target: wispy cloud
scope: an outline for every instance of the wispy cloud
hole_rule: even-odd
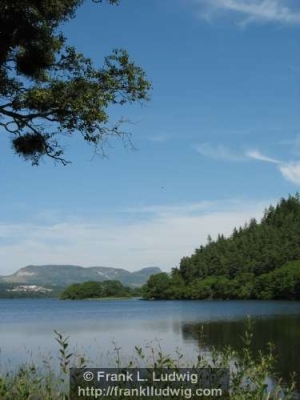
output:
[[[245,159],[245,157],[235,153],[232,150],[221,144],[216,145],[212,145],[209,143],[201,143],[196,145],[195,146],[195,150],[200,154],[205,157],[214,159],[218,160],[231,161],[241,161]]]
[[[251,159],[265,162],[275,164],[277,165],[278,169],[284,178],[290,182],[294,183],[292,184],[300,185],[300,162],[285,162],[275,159],[266,156],[259,151],[257,150],[250,150],[246,152],[246,154]]]
[[[248,159],[274,164],[276,165],[283,178],[296,185],[300,185],[300,162],[286,162],[263,154],[260,150],[256,149],[250,149],[245,152],[234,152],[230,149],[224,145],[220,144],[214,146],[208,143],[202,143],[195,146],[196,151],[203,156],[216,160],[229,161],[236,161],[234,162],[244,161]],[[297,148],[297,143],[299,145],[300,137],[299,134],[293,142],[295,148]],[[203,205],[196,204],[192,206],[199,210]]]
[[[230,149],[220,144],[214,146],[208,143],[203,143],[195,146],[196,151],[203,156],[216,160],[229,161],[236,161],[234,162],[244,161],[248,159],[258,161],[275,164],[282,175],[285,179],[294,184],[299,185],[300,183],[300,162],[286,162],[263,154],[260,150],[256,149],[250,149],[245,152],[241,151],[240,153],[234,152]],[[294,148],[297,148],[296,144],[299,143],[300,136],[297,136],[295,142],[293,140]],[[201,207],[204,205],[197,204],[193,207]]]
[[[211,210],[216,206],[220,206],[219,202],[209,201],[203,201],[201,202],[191,203],[163,205],[141,205],[134,207],[126,208],[123,212],[134,214],[151,214],[156,215],[162,217],[174,215],[183,214],[187,215],[196,212]]]
[[[240,25],[244,26],[250,23],[278,23],[288,25],[300,24],[300,13],[299,4],[296,8],[296,1],[292,0],[194,0],[200,8],[199,13],[200,17],[211,19],[217,16],[232,15],[237,16]]]
[[[279,167],[279,169],[282,174],[284,178],[293,183],[297,185],[300,185],[300,162],[294,162],[292,163],[288,163],[283,165]]]
[[[262,154],[260,151],[256,150],[249,150],[246,152],[246,156],[252,159],[259,160],[259,161],[263,161],[276,164],[282,164],[282,161],[276,160],[278,159],[271,158]]]
[[[152,215],[160,218],[164,218],[175,217],[179,215],[183,216],[204,215],[208,213],[219,212],[227,212],[237,208],[241,210],[243,208],[244,200],[242,201],[238,199],[228,199],[230,200],[214,201],[207,201],[184,203],[179,204],[157,205],[140,205],[135,207],[127,208],[122,211],[127,213],[139,215],[144,214]],[[248,199],[247,206],[250,206],[250,201]]]
[[[153,205],[148,207],[149,219],[139,218],[139,212],[147,212],[145,206],[129,212],[138,214],[128,222],[100,218],[91,220],[83,218],[81,222],[75,220],[70,216],[66,216],[58,223],[46,222],[42,224],[38,221],[24,224],[0,224],[0,261],[1,274],[7,274],[15,272],[20,267],[30,264],[74,264],[86,266],[95,265],[100,265],[124,268],[132,271],[148,266],[159,266],[166,271],[179,264],[183,256],[192,254],[195,248],[205,243],[208,234],[215,238],[219,232],[227,235],[231,233],[234,227],[242,225],[252,217],[261,218],[264,208],[270,204],[270,199],[263,201],[221,200],[173,205]]]

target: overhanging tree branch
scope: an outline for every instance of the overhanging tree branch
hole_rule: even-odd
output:
[[[121,105],[147,101],[151,86],[142,69],[134,64],[125,50],[115,49],[110,56],[106,57],[102,68],[96,68],[91,61],[72,47],[66,45],[66,38],[56,30],[60,23],[74,17],[77,7],[82,4],[83,0],[64,0],[57,2],[26,0],[19,2],[4,0],[0,4],[0,124],[12,137],[12,146],[17,153],[37,166],[41,157],[47,156],[65,164],[69,163],[63,158],[63,149],[59,143],[61,134],[71,136],[79,132],[85,141],[97,147],[103,145],[109,137],[129,138],[129,134],[121,130],[121,122],[109,127],[108,108],[113,105]],[[107,0],[112,4],[118,4],[119,0]],[[5,41],[5,47],[1,46]]]

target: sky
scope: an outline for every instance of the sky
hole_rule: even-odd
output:
[[[105,150],[106,157],[95,156],[93,148],[83,143],[78,134],[64,143],[66,149],[65,157],[73,162],[65,167],[47,159],[36,168],[13,153],[8,135],[2,131],[0,137],[0,275],[8,275],[27,265],[68,264],[122,268],[132,271],[155,265],[166,271],[178,266],[182,257],[191,255],[196,248],[205,244],[209,234],[215,239],[218,233],[230,235],[234,227],[243,225],[252,217],[261,218],[266,207],[300,190],[300,61],[299,43],[300,35],[300,4],[298,0],[121,0],[120,5],[98,4],[86,0],[74,19],[61,27],[69,42],[100,66],[113,48],[126,48],[135,63],[143,67],[152,85],[151,102],[110,109],[111,124],[123,117],[131,120],[126,129],[132,133],[133,149],[114,139]]]

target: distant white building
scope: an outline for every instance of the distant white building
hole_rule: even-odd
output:
[[[33,285],[20,285],[11,289],[7,289],[8,292],[38,292],[43,293],[52,292],[53,290],[41,286]]]

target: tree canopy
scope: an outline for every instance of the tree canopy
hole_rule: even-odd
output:
[[[122,297],[130,297],[135,296],[139,294],[139,289],[135,289],[124,286],[117,280],[108,280],[103,282],[87,281],[89,282],[79,283],[73,284],[67,287],[63,292],[60,297],[63,300],[69,299],[70,300],[75,300],[86,299],[99,298]]]
[[[60,142],[61,136],[79,133],[85,142],[100,146],[111,136],[125,138],[126,133],[122,129],[122,120],[109,125],[108,106],[148,100],[151,86],[143,70],[132,61],[124,49],[115,49],[105,59],[101,68],[95,67],[92,60],[77,52],[74,47],[67,45],[67,38],[58,30],[61,24],[75,17],[76,10],[84,0],[62,0],[58,1],[40,0],[21,0],[17,1],[3,0],[0,4],[0,125],[10,136],[14,151],[37,166],[42,156],[48,156],[65,164],[69,162],[64,158],[64,150]],[[120,0],[106,0],[111,4],[118,4]],[[103,0],[92,0],[100,4]]]
[[[266,210],[260,224],[253,218],[243,227],[235,228],[231,236],[227,238],[220,234],[217,239],[213,241],[209,236],[207,246],[201,246],[195,250],[194,255],[182,257],[179,268],[174,268],[171,275],[161,274],[151,276],[142,291],[144,297],[156,299],[177,299],[181,298],[198,299],[216,298],[221,299],[300,299],[300,194],[281,200],[276,207],[271,206]]]

